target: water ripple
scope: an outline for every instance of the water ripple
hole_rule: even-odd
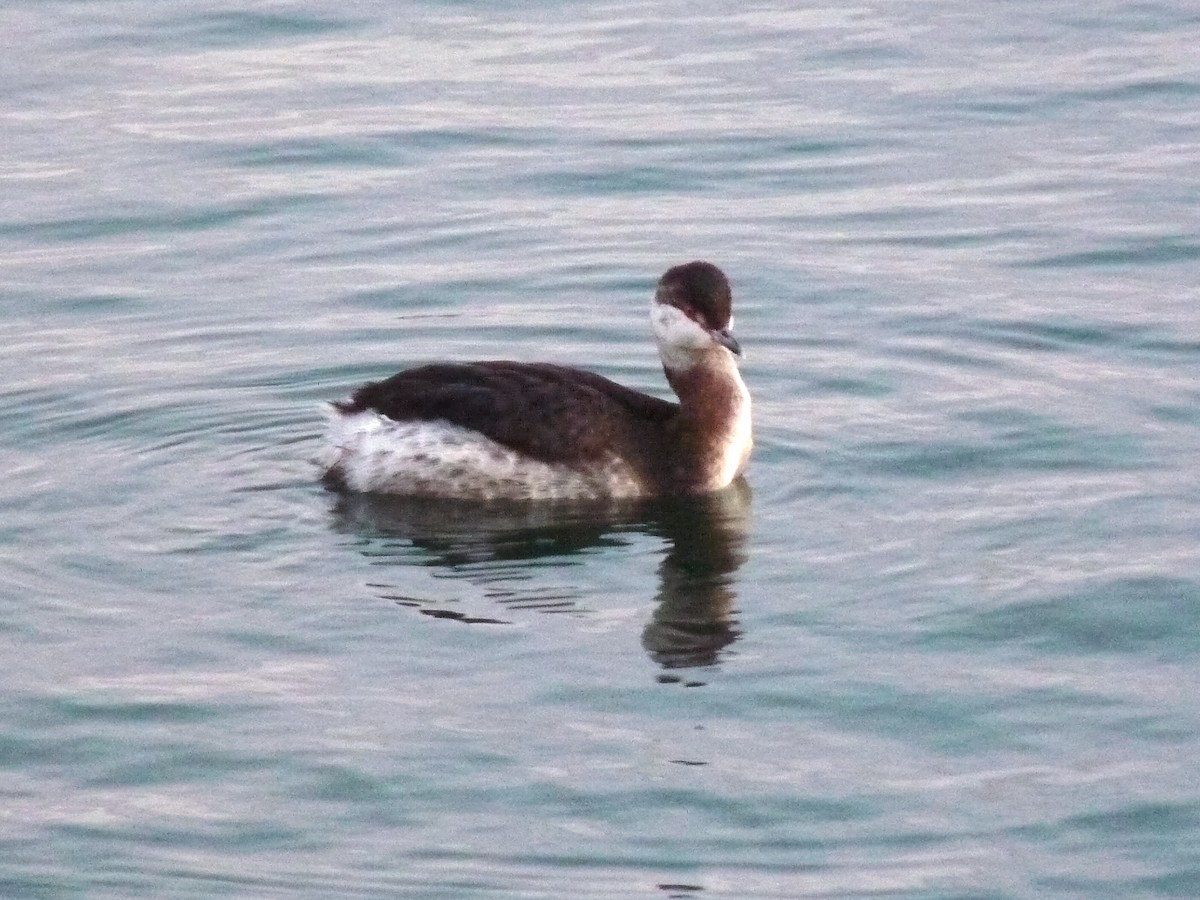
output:
[[[623,2],[549,8],[447,3],[351,10],[70,3],[4,9],[0,258],[5,275],[0,394],[0,646],[7,664],[0,752],[0,894],[18,896],[804,897],[1190,896],[1196,894],[1197,562],[1200,325],[1197,320],[1197,13],[1188,3],[961,5],[742,7],[706,0],[655,7]],[[645,318],[656,275],[685,258],[712,258],[732,276],[758,440],[746,483],[712,503],[525,510],[353,501],[315,483],[323,404],[364,380],[435,358],[504,357],[585,365],[640,389],[667,394]]]

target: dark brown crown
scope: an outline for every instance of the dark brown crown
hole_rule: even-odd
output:
[[[722,330],[728,326],[731,316],[732,297],[729,282],[721,270],[713,264],[702,261],[695,261],[670,268],[659,281],[658,299],[677,307],[694,317],[697,313],[710,330]]]

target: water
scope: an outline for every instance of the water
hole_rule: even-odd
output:
[[[10,3],[0,9],[0,335],[0,655],[0,895],[15,897],[1135,898],[1200,896],[1200,466],[1200,69],[1200,17],[1190,3],[758,5],[701,4],[292,4]],[[364,380],[433,358],[506,358],[580,363],[643,390],[663,391],[645,314],[659,272],[692,257],[717,261],[733,280],[759,439],[745,486],[708,502],[615,509],[478,510],[337,499],[314,482],[322,403]]]

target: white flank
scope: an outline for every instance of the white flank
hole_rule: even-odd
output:
[[[573,499],[638,496],[643,490],[631,470],[617,459],[585,475],[563,466],[552,465],[528,458],[472,430],[438,420],[398,422],[371,411],[347,414],[332,410],[326,446],[319,461],[325,470],[336,472],[351,490],[369,493],[472,499]]]

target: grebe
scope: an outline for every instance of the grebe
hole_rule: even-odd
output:
[[[487,500],[614,499],[702,494],[726,487],[743,471],[751,451],[751,399],[734,360],[742,351],[732,332],[731,289],[723,272],[711,263],[696,261],[670,268],[660,279],[650,308],[653,333],[668,382],[679,398],[678,404],[637,392],[593,373],[563,366],[502,361],[428,364],[358,388],[349,399],[332,404],[327,446],[322,458],[325,483],[337,489],[368,493]]]

